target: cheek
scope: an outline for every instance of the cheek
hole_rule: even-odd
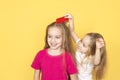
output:
[[[63,43],[64,43],[62,39],[58,40],[58,42],[62,44]]]
[[[77,45],[78,48],[82,48],[79,42]]]
[[[87,48],[82,49],[85,51],[83,52],[88,52],[90,50]]]
[[[47,38],[47,42],[51,41],[49,40],[51,39]]]

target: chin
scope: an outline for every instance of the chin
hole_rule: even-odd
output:
[[[78,51],[82,53],[81,49],[78,49]]]
[[[52,49],[57,49],[54,47],[49,47]]]

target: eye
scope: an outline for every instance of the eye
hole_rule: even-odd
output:
[[[51,38],[53,36],[48,35],[48,38]]]
[[[84,43],[83,42],[83,47],[86,47]]]
[[[87,48],[88,47],[87,44],[86,45],[83,41],[83,47]]]
[[[60,36],[56,36],[57,39],[60,39]]]

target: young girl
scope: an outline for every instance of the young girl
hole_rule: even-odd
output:
[[[62,23],[56,24],[58,23],[54,22],[49,25],[48,25],[46,30],[45,45],[44,49],[39,51],[34,59],[32,64],[31,67],[35,69],[34,76],[34,80],[40,80],[40,77],[41,77],[41,80],[68,80],[68,74],[70,78],[72,80],[77,80],[77,74],[76,76],[77,70],[77,69],[73,59],[71,55],[72,52],[73,54],[73,50],[71,42],[71,37],[69,28],[68,28],[64,22]],[[40,73],[42,73],[41,76],[40,76]]]
[[[73,39],[76,43],[77,44],[76,55],[76,59],[78,71],[78,80],[92,80],[92,72],[95,72],[93,73],[96,80],[98,80],[102,78],[103,76],[104,71],[103,73],[106,63],[106,52],[105,43],[104,39],[102,35],[98,33],[87,33],[83,38],[83,39],[78,38],[78,37],[74,31],[74,29],[73,18],[71,14],[66,14],[66,18],[69,18],[69,22],[71,34],[73,38]]]

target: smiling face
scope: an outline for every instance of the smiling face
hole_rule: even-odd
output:
[[[53,26],[52,28],[51,26],[48,30],[48,32],[47,41],[50,48],[50,49],[55,50],[62,49],[63,38],[62,37],[62,30],[60,28]]]
[[[72,39],[69,28],[65,25],[67,24],[65,23],[56,24],[56,22],[52,22],[54,23],[49,24],[46,29],[45,42],[45,44],[44,49],[48,49],[53,51],[57,51],[55,50],[60,51],[60,50],[64,51],[64,50],[72,54],[74,53],[72,42]]]
[[[83,53],[88,53],[88,52],[90,49],[89,45],[90,43],[90,36],[86,36],[79,42],[78,46],[78,50]]]

